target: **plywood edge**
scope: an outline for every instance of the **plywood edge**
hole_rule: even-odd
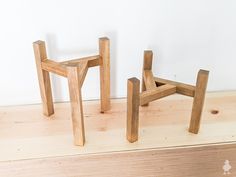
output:
[[[233,167],[236,165],[236,155],[232,155],[236,153],[236,144],[214,144],[206,146],[187,147],[164,149],[152,149],[132,151],[128,151],[107,153],[83,155],[78,155],[38,159],[32,159],[17,161],[8,161],[0,163],[0,174],[4,174],[4,177],[22,177],[27,175],[36,177],[40,176],[57,176],[61,177],[70,176],[88,177],[95,176],[108,177],[112,176],[123,177],[152,177],[156,176],[169,177],[177,177],[181,176],[198,177],[206,176],[208,177],[223,176],[224,172],[223,167],[226,160],[228,160]],[[235,176],[236,172],[233,168],[230,175]]]

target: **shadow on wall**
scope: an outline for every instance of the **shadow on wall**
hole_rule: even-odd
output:
[[[92,48],[75,49],[65,50],[59,48],[58,45],[58,39],[56,35],[54,34],[46,34],[46,47],[48,55],[48,58],[52,58],[55,61],[60,61],[62,60],[58,60],[58,56],[62,57],[65,56],[64,60],[69,58],[66,56],[73,56],[77,55],[81,56],[81,54],[87,54],[84,56],[94,55],[94,54],[99,52],[98,44],[98,40],[96,41],[97,43],[97,47],[96,49]],[[99,37],[97,38],[107,36],[110,40],[110,56],[111,86],[111,97],[115,97],[117,92],[116,91],[116,86],[117,82],[116,78],[117,62],[117,33],[114,31],[108,31],[110,32],[105,32],[103,36],[97,36]],[[68,90],[65,90],[63,79],[62,80],[60,76],[53,75],[52,73],[51,78],[53,97],[55,102],[67,101],[69,99],[68,94],[66,99],[66,101],[63,93],[69,93],[68,92]],[[72,59],[74,58],[70,58],[68,59]],[[99,95],[98,98],[100,98]]]
[[[46,34],[46,49],[48,54],[48,58],[52,58],[53,60],[58,61],[57,58],[58,55],[61,55],[61,51],[59,48],[58,50],[57,39],[56,35],[52,34]],[[50,74],[52,91],[53,96],[53,100],[56,102],[64,100],[62,94],[63,90],[62,83],[63,85],[61,78],[58,78],[61,76],[55,76],[57,75]]]

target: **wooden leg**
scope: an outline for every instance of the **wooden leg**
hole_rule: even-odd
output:
[[[70,95],[71,104],[72,118],[73,129],[74,137],[74,141],[75,145],[83,146],[85,142],[84,124],[83,113],[82,101],[81,88],[81,84],[82,74],[80,70],[80,67],[67,67],[68,82]]]
[[[35,56],[36,65],[37,69],[38,77],[40,88],[41,96],[43,107],[43,113],[47,116],[53,115],[54,111],[52,96],[50,80],[49,72],[46,71],[42,69],[41,62],[47,59],[46,49],[45,46],[45,42],[43,41],[38,41],[33,43],[34,52]]]
[[[110,48],[109,39],[107,38],[100,38],[99,41],[99,52],[101,57],[100,66],[100,84],[101,110],[102,113],[110,109]]]
[[[154,81],[154,77],[152,71],[153,70],[144,70],[143,73],[143,78],[146,89],[147,90],[152,90],[157,88],[155,80]]]
[[[201,117],[203,109],[205,97],[206,90],[207,86],[209,71],[201,70],[200,70],[198,74],[196,87],[193,104],[191,119],[190,123],[189,132],[197,134],[199,130],[200,126]]]
[[[152,51],[144,51],[144,55],[143,66],[143,71],[142,76],[143,74],[142,79],[142,92],[147,90],[147,86],[145,85],[144,78],[144,70],[150,70],[152,69],[152,65],[153,53]],[[148,102],[147,104],[141,105],[144,106],[148,106]]]
[[[139,118],[139,101],[140,97],[139,95],[140,85],[140,81],[136,78],[129,78],[127,84],[127,133],[126,131],[127,140],[132,143],[138,140],[138,136]]]

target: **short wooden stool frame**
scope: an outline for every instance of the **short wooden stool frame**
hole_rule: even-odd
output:
[[[100,87],[101,109],[102,113],[110,109],[110,43],[108,38],[104,37],[99,39],[99,55],[91,56],[83,58],[77,59],[61,62],[56,62],[51,60],[47,58],[47,54],[45,45],[45,41],[37,41],[33,43],[38,76],[43,107],[43,113],[47,116],[54,114],[54,109],[52,95],[50,79],[49,72],[68,78],[68,82],[69,88],[71,105],[72,113],[72,119],[74,139],[74,144],[76,145],[83,146],[85,142],[85,135],[84,126],[83,111],[81,90],[88,68],[98,66],[100,67]]]
[[[195,86],[168,80],[159,78],[153,76],[152,70],[152,66],[153,52],[151,51],[145,51],[144,54],[143,70],[142,79],[142,91],[140,94],[140,81],[136,78],[132,78],[128,79],[127,84],[127,131],[126,135],[129,142],[134,142],[138,140],[139,118],[139,106],[148,106],[148,103],[155,100],[168,96],[172,94],[177,93],[184,95],[189,96],[194,98],[193,103],[192,112],[189,129],[189,132],[196,134],[198,133],[200,125],[201,116],[203,108],[208,79],[209,71],[204,70],[200,70],[198,73],[197,81]]]

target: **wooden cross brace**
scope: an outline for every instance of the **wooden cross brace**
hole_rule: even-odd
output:
[[[177,93],[184,95],[189,96],[194,98],[193,103],[192,112],[189,129],[189,132],[197,134],[199,130],[202,111],[203,109],[204,102],[208,79],[209,71],[203,70],[199,70],[197,78],[196,86],[186,84],[168,80],[159,78],[153,76],[152,69],[152,63],[153,55],[152,51],[145,51],[144,54],[143,70],[142,81],[142,91],[140,94],[140,81],[136,78],[132,78],[128,79],[127,84],[127,131],[126,135],[129,142],[134,142],[138,140],[139,116],[139,106],[147,106],[149,102]]]
[[[67,77],[68,81],[72,113],[72,121],[73,127],[74,141],[75,145],[83,146],[85,142],[85,135],[84,126],[83,111],[81,90],[88,68],[98,66],[100,67],[100,87],[101,109],[102,113],[110,109],[110,43],[108,38],[104,37],[99,39],[99,55],[92,56],[83,58],[77,59],[61,62],[56,62],[47,58],[45,43],[44,41],[37,41],[33,43],[39,83],[40,87],[41,97],[43,105],[43,113],[47,116],[54,114],[54,109],[52,95],[50,79],[49,72],[51,72],[64,77]]]

